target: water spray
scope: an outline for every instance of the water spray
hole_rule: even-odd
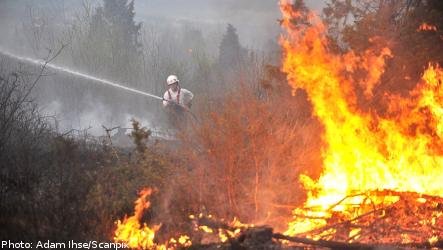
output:
[[[123,84],[115,82],[89,75],[88,74],[73,70],[60,66],[41,60],[15,55],[11,53],[0,48],[0,53],[11,58],[24,62],[40,66],[44,66],[51,69],[59,71],[93,81],[124,90],[134,93],[146,96],[163,101],[169,101],[159,96],[149,93],[132,88],[123,85]]]
[[[180,107],[185,111],[191,115],[197,122],[198,120],[195,114],[191,112],[188,108],[173,101],[165,99],[162,97],[149,93],[132,88],[126,86],[120,83],[110,81],[106,79],[100,78],[81,72],[69,69],[65,67],[59,66],[49,62],[42,60],[34,59],[29,57],[19,56],[11,53],[0,48],[0,53],[11,58],[15,59],[19,61],[25,62],[59,71],[79,77],[110,86],[124,90],[134,93],[149,97],[162,101],[166,101],[173,105],[176,105]]]

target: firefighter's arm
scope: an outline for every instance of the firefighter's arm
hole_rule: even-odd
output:
[[[171,103],[168,101],[168,96],[166,91],[163,97],[163,106],[166,107]]]
[[[194,97],[193,93],[187,90],[184,93],[186,102],[185,105],[188,109],[190,109],[192,105],[192,101]]]
[[[187,105],[182,105],[175,102],[167,99],[164,96],[163,100],[163,104],[165,108],[176,108],[181,109],[185,111],[189,111],[190,106],[189,108]]]

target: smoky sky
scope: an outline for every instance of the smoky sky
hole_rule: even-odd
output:
[[[162,50],[161,58],[166,62],[173,59],[181,62],[180,53],[175,53],[187,42],[165,33],[172,32],[177,32],[180,38],[190,27],[201,32],[201,36],[205,43],[205,48],[211,58],[217,56],[220,42],[228,23],[232,24],[236,28],[242,46],[255,51],[269,53],[266,49],[276,45],[281,31],[279,24],[281,16],[278,0],[135,0],[135,20],[142,23],[142,31],[146,31],[144,38],[150,39],[149,27],[156,33],[160,43],[176,50]],[[47,55],[49,49],[55,49],[62,41],[58,39],[70,33],[64,32],[73,29],[73,23],[82,22],[85,7],[89,6],[91,12],[105,0],[0,0],[0,48],[21,55],[40,59]],[[98,101],[92,97],[81,95],[84,82],[78,79],[71,79],[66,76],[54,77],[50,75],[41,80],[43,90],[39,92],[42,96],[38,101],[49,114],[57,114],[57,118],[61,118],[61,127],[70,128],[84,128],[93,127],[101,130],[100,124],[111,126],[121,125],[128,126],[128,117],[134,116],[139,118],[145,124],[152,122],[149,114],[142,105],[132,113],[124,113],[127,110],[117,109],[105,101]],[[164,63],[165,69],[161,68],[157,70],[151,80],[142,79],[153,86],[158,83],[163,81],[168,73],[166,67],[176,65]],[[63,51],[62,55],[54,62],[62,65],[73,66],[70,54],[79,52],[73,47],[69,47]],[[306,1],[309,7],[314,8],[318,11],[323,6],[323,0]],[[122,98],[123,102],[128,107],[134,103],[133,98]],[[76,104],[75,99],[82,99],[79,106],[67,104],[66,98]],[[188,70],[180,77],[191,78],[192,74]],[[36,48],[35,43],[36,38],[42,39],[40,47]],[[93,92],[102,97],[107,89]],[[113,91],[111,96],[120,97],[125,95]],[[34,29],[42,33],[33,33]],[[123,114],[118,116],[114,115],[120,112]],[[159,79],[153,79],[160,74]],[[38,38],[37,34],[44,34]],[[43,86],[56,86],[47,88]],[[64,90],[69,89],[69,94]]]
[[[197,25],[201,24],[206,26],[211,25],[217,28],[221,34],[228,23],[232,24],[237,28],[242,44],[248,47],[257,48],[264,46],[271,40],[276,40],[280,32],[278,21],[281,17],[278,0],[135,0],[135,5],[136,19],[141,22],[147,25],[154,19],[166,22],[181,22],[185,21],[193,23]],[[81,11],[83,2],[95,4],[101,4],[103,0],[0,0],[0,29],[5,35],[0,40],[6,39],[13,29],[21,26],[21,22],[29,13],[30,8],[36,10],[40,9],[52,10],[55,17],[62,17],[68,19],[75,15],[75,12]],[[324,0],[306,0],[306,4],[313,9],[318,11],[324,6]],[[59,11],[63,8],[63,14]]]
[[[280,31],[279,23],[278,21],[281,17],[278,0],[167,0],[138,0],[136,3],[138,18],[143,21],[151,17],[155,17],[166,20],[172,20],[179,21],[184,20],[199,23],[225,25],[229,23],[233,24],[237,29],[240,37],[240,41],[246,46],[259,48],[266,45],[269,40],[276,40]],[[319,12],[324,5],[324,0],[309,0],[306,3],[312,10]]]

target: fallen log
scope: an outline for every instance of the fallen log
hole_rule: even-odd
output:
[[[371,245],[358,243],[347,243],[334,241],[320,240],[315,240],[307,238],[293,237],[292,237],[276,233],[278,234],[273,234],[273,238],[275,239],[282,240],[286,240],[291,242],[304,244],[307,245],[318,246],[327,248],[331,249],[352,250],[372,250],[376,248],[376,247]]]
[[[293,237],[281,234],[282,233],[274,233],[272,228],[264,226],[259,227],[239,228],[234,227],[213,219],[204,217],[197,220],[198,224],[213,228],[215,233],[219,229],[234,231],[241,228],[242,232],[235,238],[231,238],[227,242],[218,244],[212,244],[205,247],[204,245],[195,246],[187,249],[242,249],[246,250],[251,249],[304,249],[310,246],[330,249],[351,250],[365,250],[388,249],[409,249],[413,248],[418,249],[443,248],[443,240],[438,240],[432,244],[429,242],[421,242],[403,243],[399,242],[389,243],[369,243],[351,242],[328,240],[321,239],[315,240],[305,237]],[[296,247],[280,243],[282,241],[287,241],[298,244]]]
[[[327,248],[331,249],[354,250],[365,250],[388,249],[400,249],[411,248],[422,249],[439,248],[443,248],[443,240],[437,241],[436,243],[432,244],[428,242],[416,243],[409,243],[387,244],[373,244],[353,243],[339,242],[335,241],[319,240],[314,240],[306,238],[296,237],[292,237],[280,234],[273,234],[273,239],[285,240],[296,243],[299,243],[307,245],[318,246]]]

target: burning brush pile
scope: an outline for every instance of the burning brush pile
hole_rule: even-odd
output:
[[[373,90],[377,87],[385,70],[385,61],[395,56],[388,47],[378,45],[358,54],[352,51],[339,55],[330,52],[324,25],[312,14],[307,15],[308,25],[300,25],[293,21],[303,16],[289,5],[282,4],[281,9],[284,16],[282,24],[286,31],[280,42],[284,50],[282,71],[286,73],[288,82],[293,90],[304,89],[313,107],[313,113],[324,126],[323,171],[318,181],[302,175],[300,180],[308,194],[303,207],[294,209],[285,232],[276,234],[270,228],[242,224],[237,221],[227,222],[202,214],[190,217],[196,229],[216,237],[203,247],[201,237],[197,243],[186,235],[161,244],[155,242],[155,234],[160,226],[149,227],[139,223],[143,211],[149,204],[145,200],[150,191],[143,192],[136,206],[135,215],[117,223],[115,240],[128,242],[133,248],[160,249],[189,248],[198,249],[272,249],[317,246],[338,249],[371,249],[376,247],[409,248],[420,248],[443,247],[443,69],[437,64],[430,61],[419,82],[407,97],[391,94],[384,95],[388,107],[382,115],[370,108],[363,110],[358,106],[357,86],[361,91],[360,95],[370,101],[374,96]],[[364,72],[363,76],[353,77],[357,72]],[[378,39],[374,37],[370,42],[377,43]]]
[[[325,28],[321,22],[310,17],[312,23],[307,29],[290,22],[301,14],[288,7],[282,7],[285,18],[283,25],[287,28],[288,36],[281,41],[285,51],[283,71],[287,73],[289,83],[293,89],[302,88],[306,91],[314,107],[315,114],[321,121],[325,128],[324,139],[326,143],[323,153],[324,172],[317,182],[304,175],[301,179],[309,194],[304,208],[294,210],[294,218],[285,234],[302,236],[310,238],[348,242],[407,244],[416,243],[421,246],[437,243],[443,236],[443,206],[442,202],[443,190],[441,183],[443,176],[443,70],[439,65],[430,63],[419,82],[407,98],[396,95],[386,95],[388,106],[387,112],[382,117],[374,110],[363,111],[358,108],[355,86],[361,87],[365,98],[371,99],[375,88],[384,72],[385,59],[394,56],[388,47],[369,49],[360,56],[351,51],[339,56],[329,53],[327,47],[328,41],[325,35]],[[352,75],[362,69],[367,75],[356,82]]]

